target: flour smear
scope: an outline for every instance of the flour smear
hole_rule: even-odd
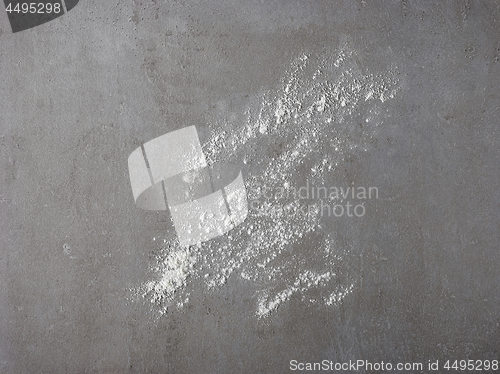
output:
[[[350,156],[362,154],[371,144],[384,120],[384,103],[396,96],[401,86],[396,68],[391,66],[385,72],[368,72],[361,68],[354,50],[346,40],[337,50],[326,50],[319,54],[302,54],[293,61],[283,75],[280,87],[263,93],[248,105],[245,122],[240,127],[223,120],[211,126],[211,138],[204,144],[203,149],[209,163],[242,160],[249,202],[258,200],[259,207],[282,205],[299,208],[303,201],[292,196],[285,201],[265,200],[255,192],[264,188],[271,190],[281,187],[299,188],[307,180],[322,186],[332,183],[332,178],[342,178],[346,160]],[[251,209],[245,222],[222,237],[188,248],[181,248],[175,238],[163,239],[162,249],[151,269],[152,279],[134,291],[150,301],[158,313],[163,314],[170,308],[182,308],[189,300],[189,282],[200,280],[208,292],[224,287],[229,277],[238,276],[251,283],[255,290],[255,318],[266,318],[279,313],[279,308],[291,300],[327,308],[337,307],[360,284],[359,269],[355,269],[349,256],[357,240],[340,243],[331,222],[314,211],[307,214],[290,214],[284,210],[276,210],[271,214],[262,214]],[[364,119],[361,127],[359,117]]]

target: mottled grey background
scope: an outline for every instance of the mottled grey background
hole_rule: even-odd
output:
[[[0,373],[285,373],[292,358],[300,361],[360,359],[397,362],[457,359],[500,359],[500,171],[499,167],[500,83],[500,2],[494,1],[189,1],[135,0],[117,1],[82,0],[76,8],[56,21],[13,35],[4,12],[0,17],[0,223]],[[355,230],[338,233],[340,242],[357,242],[358,248],[349,256],[349,266],[363,281],[337,308],[314,307],[293,298],[266,319],[256,319],[253,286],[235,276],[213,294],[191,282],[191,300],[184,309],[173,309],[159,319],[152,317],[150,301],[132,299],[130,289],[146,281],[153,253],[158,249],[152,238],[173,228],[165,215],[141,211],[134,206],[128,179],[127,156],[140,144],[166,132],[193,124],[202,129],[214,121],[240,117],[260,91],[275,89],[291,60],[302,54],[338,48],[342,35],[350,40],[361,68],[376,71],[396,67],[405,83],[394,99],[387,102],[384,122],[370,150],[343,161],[346,175],[379,187],[384,197]]]

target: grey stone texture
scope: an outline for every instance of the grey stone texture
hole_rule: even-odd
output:
[[[463,359],[500,359],[500,5],[499,1],[189,1],[137,0],[115,1],[82,0],[70,13],[43,25],[13,35],[4,13],[0,18],[0,373],[287,373],[292,359],[302,362],[364,360],[375,362],[421,362]],[[355,52],[356,64],[361,71],[377,72],[395,68],[400,84],[396,96],[382,105],[384,118],[366,151],[353,151],[339,162],[344,178],[379,187],[382,196],[363,219],[327,227],[336,233],[340,251],[349,251],[337,271],[358,280],[353,291],[336,307],[312,305],[294,296],[265,318],[256,318],[257,292],[263,287],[231,274],[225,285],[209,292],[201,279],[187,280],[190,302],[157,317],[149,300],[133,297],[131,289],[148,281],[158,244],[151,240],[173,230],[167,213],[142,211],[133,204],[126,159],[142,143],[173,130],[195,124],[202,133],[221,120],[236,128],[244,125],[244,113],[261,92],[277,90],[284,71],[303,53],[313,55],[326,50],[337,51],[346,38]],[[368,115],[362,102],[343,124],[352,127],[353,143],[369,131],[353,129]],[[313,236],[299,248],[305,265],[317,245]],[[269,143],[258,151],[269,152]]]

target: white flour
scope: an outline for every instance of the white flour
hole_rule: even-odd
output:
[[[261,317],[266,316],[275,309],[283,302],[289,299],[291,295],[299,291],[305,292],[312,287],[318,287],[322,283],[328,282],[332,276],[329,272],[322,274],[316,274],[310,271],[306,271],[300,275],[293,285],[280,292],[269,301],[267,292],[259,301],[259,306],[257,312],[257,316]]]
[[[373,74],[362,71],[349,44],[345,42],[339,52],[326,51],[315,56],[305,54],[296,59],[285,73],[280,89],[263,93],[261,98],[250,104],[246,114],[247,120],[238,130],[224,120],[213,125],[211,139],[203,146],[208,163],[241,159],[247,168],[245,178],[250,202],[258,198],[256,192],[259,188],[298,187],[304,179],[327,184],[332,174],[342,175],[340,168],[346,156],[364,151],[373,138],[377,127],[382,123],[379,106],[396,95],[399,85],[394,71]],[[292,298],[327,307],[338,305],[355,287],[358,281],[355,275],[344,274],[341,278],[337,269],[350,268],[347,257],[350,248],[340,247],[332,230],[324,230],[322,217],[316,211],[303,215],[292,215],[282,210],[266,216],[250,210],[247,220],[224,236],[202,244],[198,248],[182,249],[173,240],[165,244],[165,252],[157,257],[156,278],[140,287],[142,294],[164,312],[169,305],[181,307],[188,301],[187,282],[191,279],[203,279],[208,291],[222,287],[230,276],[239,276],[262,289],[256,296],[256,317],[263,318],[277,312],[279,306]],[[286,204],[298,210],[302,201],[291,198],[286,201],[262,200],[259,206],[268,207]],[[362,130],[356,129],[351,118],[362,110],[366,121]]]
[[[164,261],[161,269],[162,276],[160,280],[156,282],[150,282],[146,284],[146,293],[152,293],[152,302],[162,299],[164,296],[169,297],[180,287],[181,287],[188,276],[189,272],[193,265],[194,259],[187,248],[171,251]]]

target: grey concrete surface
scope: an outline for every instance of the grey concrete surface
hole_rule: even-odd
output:
[[[0,225],[0,373],[289,373],[291,360],[302,362],[368,360],[375,362],[420,362],[468,359],[500,361],[500,150],[500,3],[496,1],[180,1],[144,0],[108,1],[82,0],[69,14],[35,28],[12,35],[5,14],[0,15]],[[161,243],[176,239],[168,213],[142,211],[134,205],[127,170],[127,156],[144,142],[176,129],[196,124],[206,146],[220,128],[236,135],[267,102],[272,113],[291,67],[303,55],[311,61],[294,91],[305,106],[307,84],[316,68],[330,81],[345,82],[357,103],[327,103],[337,114],[328,125],[314,115],[268,122],[279,129],[233,148],[220,149],[219,158],[237,157],[248,181],[265,172],[267,167],[294,145],[293,131],[302,136],[321,130],[320,144],[312,143],[306,158],[286,172],[298,185],[311,177],[313,163],[332,153],[336,168],[321,181],[379,187],[380,199],[366,202],[367,214],[361,219],[321,219],[321,230],[307,232],[279,253],[279,275],[270,280],[260,275],[249,280],[241,275],[246,266],[256,273],[259,268],[250,256],[217,287],[208,287],[202,272],[222,269],[221,259],[202,256],[225,241],[239,252],[254,242],[239,233],[201,248],[201,259],[171,298],[159,303],[135,291],[159,275],[153,269],[168,249]],[[320,288],[296,292],[263,317],[256,314],[263,291],[279,297],[278,288],[287,289],[304,269],[322,270],[335,272],[335,279]],[[332,305],[313,301],[351,284],[350,293]],[[357,81],[367,87],[379,78],[377,99],[364,99],[354,87]],[[256,256],[260,259],[273,254],[278,248],[264,240]],[[327,237],[336,242],[325,257],[318,254]],[[267,236],[271,228],[254,217],[249,221]],[[186,295],[190,301],[176,306]],[[348,51],[345,60],[335,58]],[[340,71],[355,74],[343,78]]]

